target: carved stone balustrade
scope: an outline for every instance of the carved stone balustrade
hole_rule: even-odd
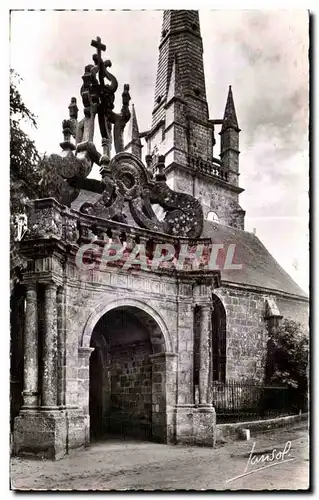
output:
[[[21,251],[33,259],[42,258],[58,249],[59,253],[75,257],[78,251],[82,245],[91,245],[93,250],[90,254],[92,259],[99,263],[105,246],[112,243],[116,243],[122,245],[126,255],[130,253],[136,245],[143,244],[147,254],[148,263],[150,264],[157,244],[168,245],[168,248],[174,247],[174,258],[172,262],[176,262],[182,252],[187,254],[182,269],[176,268],[174,272],[191,275],[213,275],[217,285],[220,279],[220,271],[211,271],[206,269],[212,242],[210,238],[192,239],[170,235],[143,228],[130,226],[120,222],[103,219],[76,211],[59,204],[53,197],[34,201],[29,209],[29,228],[21,243]],[[193,259],[187,259],[190,253],[195,253],[201,245],[203,249],[202,256],[199,260],[197,255],[197,265],[192,265]],[[172,273],[172,268],[167,269],[163,265],[157,269],[150,266],[150,272]],[[119,260],[116,265],[122,265],[123,261]]]

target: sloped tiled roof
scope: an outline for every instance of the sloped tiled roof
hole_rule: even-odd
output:
[[[202,237],[211,238],[214,243],[223,243],[226,250],[231,243],[236,245],[234,254],[233,263],[242,264],[242,269],[221,270],[221,281],[247,285],[274,290],[302,297],[307,298],[307,294],[297,285],[289,275],[278,263],[258,238],[252,233],[238,229],[208,221],[204,221],[204,227]]]
[[[84,203],[88,203],[92,204],[96,203],[101,196],[101,193],[97,193],[89,190],[82,189],[79,194],[77,198],[71,203],[71,208],[75,210],[79,211],[81,207]]]

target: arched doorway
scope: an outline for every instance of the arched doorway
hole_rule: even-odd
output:
[[[213,295],[212,329],[212,379],[213,381],[225,383],[226,379],[226,312],[222,302],[216,295]]]
[[[120,306],[112,309],[103,314],[93,328],[90,346],[94,348],[90,360],[90,384],[89,405],[91,438],[103,438],[116,435],[137,437],[145,439],[152,439],[152,406],[153,402],[152,355],[165,352],[165,342],[162,332],[154,318],[144,311],[134,306]],[[162,390],[165,392],[165,383]]]

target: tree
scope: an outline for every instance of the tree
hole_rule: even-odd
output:
[[[38,165],[40,157],[34,142],[22,129],[20,125],[22,120],[30,123],[36,128],[36,117],[27,107],[24,102],[18,89],[18,85],[21,79],[15,71],[11,69],[10,74],[10,208],[11,212],[10,227],[10,260],[11,290],[19,278],[19,270],[26,266],[25,259],[19,254],[19,242],[15,241],[15,217],[26,212],[26,203],[30,199],[39,197],[40,188],[39,184],[41,177]]]
[[[272,340],[272,351],[273,373],[270,380],[273,383],[285,384],[289,386],[291,396],[294,400],[295,405],[301,408],[305,406],[307,397],[308,387],[309,340],[309,335],[307,330],[301,324],[290,319],[284,318],[281,323],[272,333],[271,342]]]
[[[12,69],[10,75],[10,206],[12,214],[24,212],[26,199],[36,198],[39,190],[40,174],[38,167],[40,157],[34,142],[22,129],[20,125],[21,121],[29,122],[32,126],[37,127],[35,115],[28,109],[24,102],[18,89],[18,85],[21,80],[20,76]]]

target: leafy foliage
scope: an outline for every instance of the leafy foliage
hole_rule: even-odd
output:
[[[300,402],[301,400],[306,398],[308,387],[309,344],[309,338],[308,331],[301,324],[290,319],[285,318],[277,328],[273,332],[271,340],[272,344],[271,349],[272,353],[273,373],[269,382],[276,383],[285,384],[289,386],[296,400]]]
[[[16,214],[20,214],[26,212],[26,201],[30,199],[39,197],[41,173],[38,165],[40,157],[34,142],[22,129],[20,125],[22,121],[29,122],[32,126],[36,127],[36,117],[26,106],[18,89],[18,85],[21,79],[17,73],[11,70],[10,79],[10,208],[11,212],[10,229],[10,262],[11,288],[19,279],[19,271],[26,266],[26,261],[19,251],[19,242],[15,241],[14,236],[15,229],[14,224],[14,218]]]
[[[40,157],[34,142],[22,129],[20,125],[21,121],[29,122],[32,126],[36,127],[36,117],[25,105],[17,86],[21,80],[18,74],[11,70],[10,81],[10,169],[11,213],[23,212],[26,199],[37,197],[41,175],[38,166],[37,167]]]

